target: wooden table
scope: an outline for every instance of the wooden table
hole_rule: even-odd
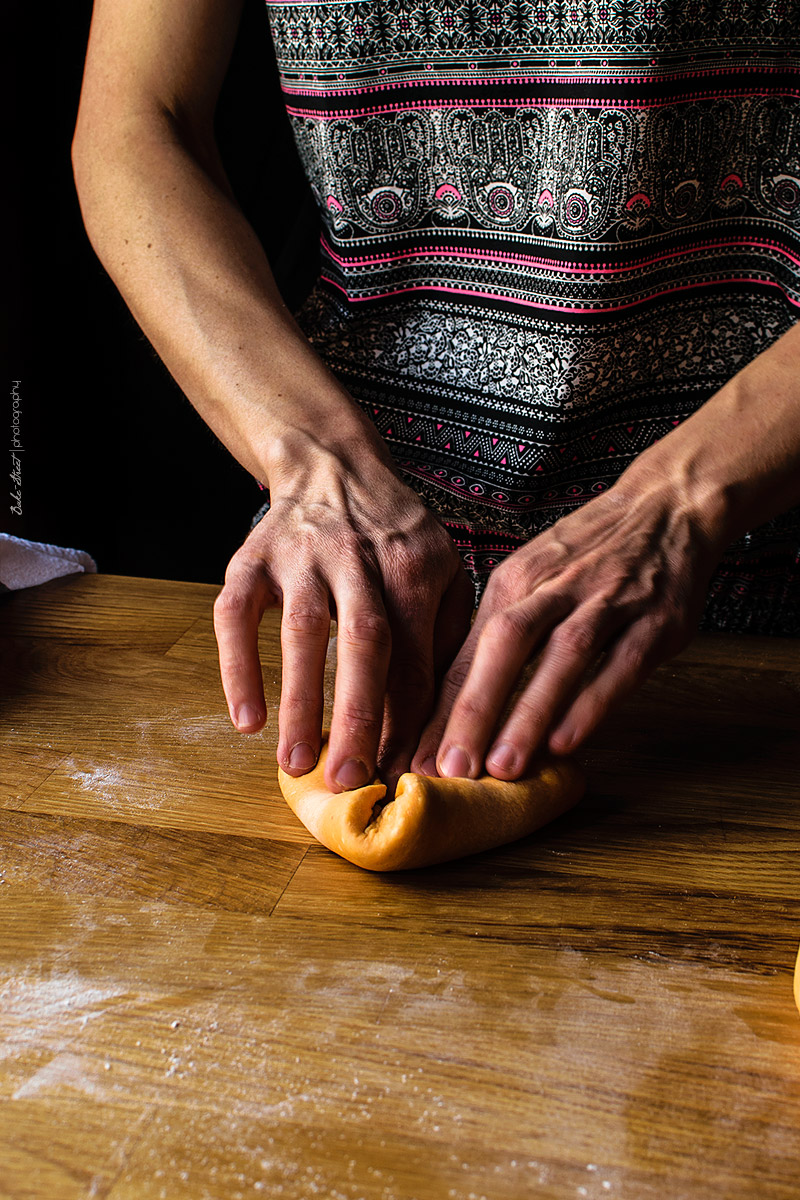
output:
[[[534,1197],[600,1200],[765,1200],[800,1197],[800,1017],[792,1000],[792,969],[800,935],[800,642],[705,636],[658,674],[581,754],[591,780],[586,802],[537,836],[469,860],[396,877],[365,874],[315,844],[281,800],[275,778],[278,617],[264,619],[262,650],[270,718],[260,735],[240,736],[229,724],[219,682],[211,620],[214,587],[106,576],[69,579],[5,597],[0,603],[0,821],[0,1197],[223,1200],[266,1196],[287,1200],[495,1200]]]

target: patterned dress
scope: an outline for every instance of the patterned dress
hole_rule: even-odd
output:
[[[742,367],[800,319],[800,2],[790,0],[266,0],[282,86],[297,145],[323,217],[321,280],[298,316],[314,346],[374,421],[402,474],[449,529],[480,592],[491,569],[513,550],[612,483],[637,454],[677,426]],[[730,548],[712,583],[704,621],[706,628],[800,634],[800,509],[757,529]]]

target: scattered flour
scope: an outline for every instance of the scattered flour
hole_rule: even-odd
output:
[[[86,1061],[83,1057],[65,1052],[59,1054],[47,1064],[39,1069],[17,1089],[12,1098],[16,1100],[28,1098],[44,1090],[61,1090],[65,1088],[91,1098],[103,1096],[104,1091],[97,1088],[92,1080],[86,1075]]]
[[[80,769],[72,758],[66,758],[63,767],[68,776],[78,784],[81,790],[90,792],[105,799],[112,800],[117,798],[117,792],[110,790],[123,787],[130,783],[130,777],[122,770],[102,765],[97,765],[88,769]]]
[[[84,979],[75,970],[60,975],[43,978],[27,975],[14,975],[0,982],[0,1005],[6,1030],[18,1020],[20,1029],[14,1031],[14,1037],[18,1040],[32,1040],[42,1036],[48,1024],[61,1017],[74,1015],[76,1019],[83,1019],[86,1009],[94,1007],[122,994],[124,990],[121,986],[98,986]]]

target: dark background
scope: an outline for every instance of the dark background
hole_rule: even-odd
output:
[[[91,14],[91,0],[35,5],[15,0],[11,10],[11,115],[6,313],[6,398],[13,380],[20,379],[23,486],[23,516],[15,516],[3,501],[0,529],[18,536],[89,550],[102,572],[218,582],[264,498],[256,483],[205,426],[150,347],[93,251],[84,230],[73,182],[70,153]],[[217,139],[237,198],[262,240],[287,303],[296,308],[311,288],[316,272],[318,231],[313,199],[303,177],[281,101],[263,0],[246,0],[239,36],[217,111]]]

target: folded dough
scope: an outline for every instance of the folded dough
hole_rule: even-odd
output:
[[[391,871],[423,867],[491,849],[528,835],[572,807],[584,792],[583,774],[573,761],[559,759],[539,759],[531,776],[516,782],[505,782],[486,776],[477,780],[427,777],[410,773],[403,774],[398,781],[394,800],[380,807],[387,790],[379,781],[351,791],[332,793],[323,781],[327,746],[325,738],[318,763],[311,772],[296,779],[278,769],[279,784],[286,802],[313,836],[326,847],[360,867],[374,871]]]

